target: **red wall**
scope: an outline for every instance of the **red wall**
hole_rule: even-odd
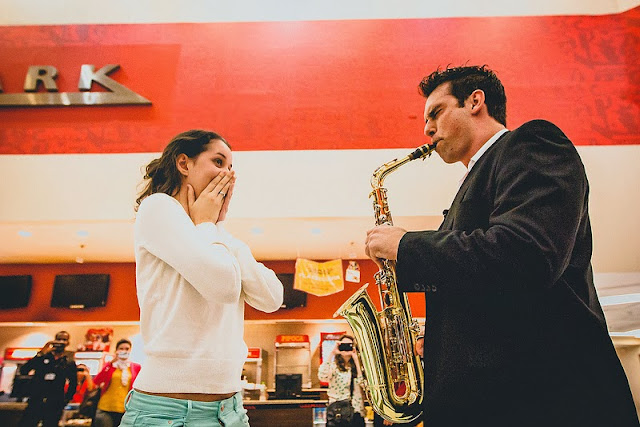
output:
[[[135,288],[135,263],[106,263],[104,264],[35,264],[31,265],[11,264],[0,265],[0,275],[16,275],[29,274],[33,276],[32,294],[28,307],[20,309],[0,310],[0,322],[70,321],[125,321],[140,320]],[[79,310],[71,309],[51,308],[50,303],[54,277],[58,274],[96,274],[103,273],[112,275],[106,307]],[[336,294],[323,297],[308,295],[306,307],[281,310],[271,314],[264,313],[247,306],[245,316],[247,320],[263,319],[267,320],[284,319],[330,319],[337,308],[364,283],[370,282],[370,294],[375,303],[378,299],[373,282],[373,275],[378,269],[371,260],[360,260],[361,276],[361,284],[345,282],[345,290]],[[295,261],[275,261],[264,263],[278,273],[294,273]],[[414,317],[424,317],[425,313],[424,297],[420,294],[412,294],[410,299]],[[343,269],[348,265],[348,261],[343,261]]]
[[[429,71],[452,64],[486,64],[497,71],[506,88],[509,106],[508,125],[512,129],[533,118],[551,119],[578,145],[640,144],[639,66],[640,48],[640,6],[622,14],[599,16],[545,16],[286,22],[38,26],[0,27],[0,78],[4,93],[22,93],[28,65],[53,65],[59,69],[59,91],[77,92],[81,64],[93,64],[98,69],[109,63],[122,66],[110,77],[152,101],[153,106],[25,108],[2,109],[0,125],[0,154],[158,152],[177,133],[190,128],[210,128],[221,133],[238,150],[271,150],[404,148],[423,144],[422,121],[423,99],[418,95],[417,84]]]

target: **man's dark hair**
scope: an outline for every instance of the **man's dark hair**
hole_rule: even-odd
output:
[[[506,127],[506,96],[504,88],[502,84],[494,72],[484,65],[482,66],[471,66],[449,67],[443,70],[439,69],[422,79],[418,87],[422,95],[426,98],[439,86],[447,82],[451,82],[451,93],[458,101],[459,106],[462,107],[466,99],[474,90],[479,89],[483,91],[485,95],[485,102],[488,108],[488,112],[490,116]]]
[[[130,347],[132,347],[132,344],[130,340],[123,338],[118,341],[115,348],[117,349],[121,344],[125,343],[129,344]]]

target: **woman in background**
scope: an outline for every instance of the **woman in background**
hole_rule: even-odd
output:
[[[352,422],[348,425],[355,427],[364,427],[365,410],[361,386],[363,377],[354,345],[354,338],[345,334],[340,337],[330,355],[328,359],[323,361],[318,370],[318,377],[321,381],[330,383],[327,392],[330,406],[333,402],[343,400],[350,400],[354,411]]]
[[[103,368],[96,376],[93,381],[102,391],[98,404],[94,424],[97,427],[118,427],[125,411],[124,404],[126,396],[132,388],[133,383],[141,368],[139,364],[129,361],[129,358],[132,345],[130,341],[126,339],[122,339],[117,342],[115,357],[110,363],[106,364]]]
[[[244,341],[244,302],[263,312],[273,312],[280,308],[283,298],[283,287],[274,272],[255,260],[248,246],[228,233],[223,227],[235,183],[230,145],[217,133],[201,130],[191,130],[177,135],[165,148],[161,157],[152,161],[146,168],[146,186],[137,200],[138,206],[134,230],[137,296],[140,307],[140,325],[146,356],[145,363],[129,396],[121,426],[156,425],[187,425],[195,427],[248,426],[248,418],[242,404],[241,376],[248,349]]]

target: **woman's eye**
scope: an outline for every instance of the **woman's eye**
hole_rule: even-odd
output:
[[[223,163],[222,159],[217,158],[219,159],[214,159],[214,163],[218,166],[222,166],[223,164]]]

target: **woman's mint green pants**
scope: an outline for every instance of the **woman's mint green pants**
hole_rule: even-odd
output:
[[[240,393],[222,401],[206,402],[178,399],[149,395],[132,390],[127,397],[125,404],[126,411],[119,427],[141,427],[145,426],[182,427],[249,427],[247,412],[242,405],[242,397]]]

